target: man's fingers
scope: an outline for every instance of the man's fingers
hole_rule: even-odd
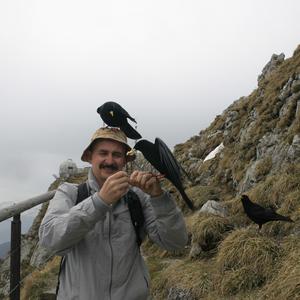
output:
[[[148,181],[148,180],[152,178],[152,174],[150,173],[145,173],[147,174],[143,174],[141,177],[140,183],[142,186],[146,186],[145,185]]]
[[[157,179],[158,180],[160,181],[164,179],[165,177],[165,175],[163,174],[157,174],[159,175],[154,175]]]
[[[110,179],[116,179],[124,177],[128,177],[128,174],[124,171],[119,171],[115,173],[108,178],[112,178]]]
[[[136,171],[135,171],[131,174],[130,178],[130,182],[133,186],[134,185],[138,182],[140,177],[142,176],[140,175],[146,172]]]
[[[145,183],[145,188],[148,189],[157,181],[157,178],[155,176],[151,176],[149,180]]]
[[[113,186],[124,183],[128,183],[129,182],[129,178],[126,172],[122,172],[116,176],[114,175],[118,174],[116,173],[107,178],[106,182],[108,186]]]
[[[151,184],[157,180],[161,181],[160,180],[165,176],[161,174],[154,174],[149,172],[135,171],[131,174],[129,181],[130,184],[140,186],[144,186],[150,178],[154,178],[153,179],[151,182]]]
[[[130,180],[134,180],[137,176],[139,172],[135,170],[136,171],[133,171],[130,177]]]
[[[129,183],[127,182],[125,183],[123,183],[116,185],[116,189],[119,190],[121,190],[129,188]]]
[[[119,187],[118,193],[120,197],[121,197],[127,193],[129,189],[129,188],[128,184],[127,186]]]

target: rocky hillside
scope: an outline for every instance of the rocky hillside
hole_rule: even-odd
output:
[[[217,116],[210,126],[186,142],[175,147],[175,155],[190,175],[192,182],[187,190],[197,203],[199,212],[186,216],[191,238],[191,245],[186,254],[178,260],[173,260],[166,269],[157,274],[158,281],[154,280],[153,292],[157,299],[286,299],[300,299],[300,242],[300,68],[300,46],[291,58],[284,60],[284,54],[274,55],[258,77],[258,87],[249,96],[240,98],[227,108],[222,114]],[[282,214],[291,216],[295,223],[274,222],[264,225],[260,233],[257,228],[245,215],[240,200],[241,194],[246,194],[254,201],[266,207],[272,207]],[[215,152],[215,156],[210,155]]]
[[[142,250],[149,266],[152,278],[152,291],[153,299],[183,300],[204,299],[300,299],[300,57],[300,46],[291,58],[285,59],[283,54],[273,56],[258,77],[258,86],[249,96],[238,99],[213,121],[210,126],[184,143],[175,146],[174,153],[190,176],[186,181],[186,190],[198,209],[192,213],[185,207],[176,190],[166,181],[164,186],[171,191],[185,215],[190,241],[186,248],[180,252],[169,252],[161,250],[149,241],[144,242]],[[55,284],[58,267],[58,259],[38,247],[37,232],[40,221],[48,205],[44,205],[29,234],[23,238],[24,242],[22,295],[23,299],[42,299],[41,295],[50,295]],[[242,194],[246,194],[254,201],[266,207],[272,207],[280,213],[291,217],[295,223],[273,222],[263,225],[262,231],[258,231],[258,226],[246,217],[240,199]],[[0,280],[3,294],[7,294],[7,260],[1,264]],[[140,157],[136,164],[129,167],[129,171],[134,168],[149,168]],[[79,183],[85,179],[86,174],[67,179]],[[58,178],[49,189],[55,189],[60,182]]]

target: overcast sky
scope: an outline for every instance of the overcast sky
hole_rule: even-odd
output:
[[[9,201],[20,201],[45,192],[53,180],[52,174],[58,174],[59,164],[70,157],[81,167],[80,157],[92,134],[102,123],[95,109],[106,101],[118,101],[138,122],[138,130],[145,138],[152,140],[159,135],[171,148],[176,144],[184,142],[204,129],[235,100],[242,96],[246,96],[257,87],[257,77],[273,53],[285,53],[286,58],[290,57],[300,41],[300,2],[296,0],[242,0],[178,1],[174,0],[86,1],[0,0],[0,133],[1,137],[0,158],[0,204]]]

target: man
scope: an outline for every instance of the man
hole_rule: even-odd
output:
[[[143,300],[149,297],[149,274],[139,250],[136,240],[136,235],[124,197],[130,188],[137,194],[141,203],[145,220],[143,228],[143,238],[147,234],[151,240],[160,246],[168,250],[176,250],[184,247],[187,242],[187,234],[183,217],[168,193],[163,191],[157,178],[150,173],[135,171],[129,176],[123,169],[127,162],[133,159],[128,153],[130,149],[125,135],[121,130],[113,128],[100,128],[94,134],[89,145],[84,151],[81,159],[91,164],[87,182],[91,196],[76,205],[77,193],[77,185],[65,183],[59,187],[54,197],[50,202],[49,207],[40,227],[39,237],[41,245],[66,258],[60,276],[60,283],[57,299],[64,300]]]

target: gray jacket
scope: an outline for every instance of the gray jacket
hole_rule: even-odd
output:
[[[58,255],[64,255],[66,260],[60,276],[60,283],[58,299],[64,300],[144,300],[149,296],[149,274],[143,258],[140,253],[136,241],[136,235],[131,220],[128,208],[123,199],[112,206],[106,205],[98,196],[99,187],[90,169],[88,183],[92,191],[92,195],[75,206],[77,195],[77,184],[63,183],[58,189],[54,197],[50,202],[47,212],[40,227],[39,234],[40,244],[53,251]],[[182,249],[187,243],[187,232],[182,214],[166,191],[161,197],[152,198],[137,188],[132,188],[139,196],[143,209],[145,223],[142,236],[148,235],[151,240],[160,246],[168,250]]]

